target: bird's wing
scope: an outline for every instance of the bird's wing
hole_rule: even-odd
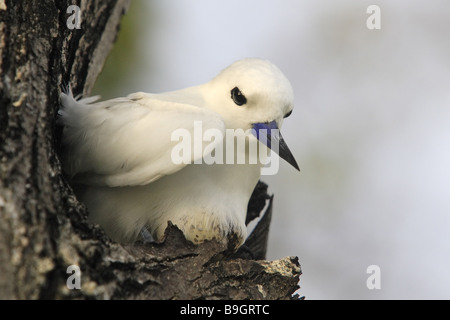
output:
[[[62,142],[65,151],[63,162],[64,171],[77,182],[92,185],[116,187],[123,186],[144,185],[152,182],[165,175],[171,174],[181,169],[188,164],[200,159],[222,141],[203,142],[200,150],[193,148],[194,138],[198,140],[198,135],[209,129],[219,130],[223,137],[225,125],[221,116],[215,112],[208,109],[192,105],[158,100],[157,95],[138,93],[129,96],[95,103],[96,98],[75,100],[70,91],[61,95],[62,107],[59,112],[60,117],[59,122],[64,126]],[[187,157],[180,163],[179,156]],[[179,148],[184,145],[190,148]]]

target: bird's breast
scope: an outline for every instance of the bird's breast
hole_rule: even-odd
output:
[[[91,221],[100,224],[111,238],[120,242],[134,242],[139,236],[140,231],[144,226],[150,231],[155,239],[162,240],[169,220],[183,231],[187,239],[195,243],[200,243],[209,239],[226,240],[230,234],[235,234],[241,243],[247,235],[245,221],[248,202],[254,188],[260,176],[260,166],[244,164],[226,165],[215,164],[211,165],[201,164],[191,164],[173,174],[165,176],[148,185],[127,187],[88,187],[80,198],[88,207]]]
[[[161,238],[169,220],[184,232],[187,239],[195,243],[199,243],[206,240],[215,239],[221,240],[233,233],[243,240],[246,236],[246,230],[245,221],[247,205],[252,192],[259,178],[260,167],[252,165],[221,165],[191,164],[174,174],[162,178],[146,187],[147,200],[154,211],[148,213],[149,221],[148,225],[156,238]]]

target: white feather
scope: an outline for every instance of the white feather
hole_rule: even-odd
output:
[[[112,187],[142,185],[148,184],[165,175],[174,173],[184,167],[184,163],[176,165],[171,159],[171,151],[179,141],[171,141],[171,136],[175,129],[182,128],[188,130],[193,137],[194,121],[202,121],[204,131],[213,128],[218,129],[224,134],[225,128],[223,120],[216,112],[197,106],[164,100],[161,96],[142,93],[136,93],[124,98],[120,98],[94,103],[94,99],[90,98],[76,101],[71,93],[62,95],[62,103],[63,107],[60,111],[64,128],[63,142],[67,150],[64,163],[64,169],[75,181],[93,185]],[[191,162],[195,161],[193,152]],[[171,98],[169,93],[166,98]]]

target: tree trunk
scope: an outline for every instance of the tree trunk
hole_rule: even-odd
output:
[[[69,299],[73,298],[118,299],[290,299],[297,288],[301,272],[297,257],[290,257],[274,261],[242,259],[248,255],[244,249],[232,255],[228,249],[213,241],[196,246],[186,241],[181,232],[174,225],[167,228],[165,241],[160,244],[120,245],[109,240],[100,228],[87,224],[87,209],[79,202],[62,174],[58,154],[59,131],[55,123],[61,86],[69,81],[75,93],[89,94],[117,35],[120,19],[127,9],[130,0],[87,1],[49,0],[38,1],[22,0],[0,0],[0,299]],[[265,214],[246,243],[254,258],[261,259],[265,257],[268,230],[272,209],[272,198],[267,195],[267,186],[260,183],[249,204],[249,221],[267,207]],[[80,8],[81,20],[76,20],[76,11],[67,10],[74,3]],[[81,274],[74,271],[79,267]]]

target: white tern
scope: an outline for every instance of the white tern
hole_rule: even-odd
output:
[[[215,239],[226,242],[230,235],[237,236],[239,246],[247,236],[245,221],[248,202],[261,174],[262,163],[206,163],[201,159],[223,150],[216,148],[224,141],[210,138],[199,147],[195,145],[196,125],[201,124],[202,132],[222,133],[225,140],[227,130],[254,130],[246,137],[244,150],[233,149],[235,159],[239,152],[249,159],[249,145],[253,138],[259,148],[271,148],[298,170],[298,165],[278,131],[284,118],[291,114],[293,106],[293,90],[289,81],[277,67],[267,60],[252,58],[237,61],[225,69],[208,83],[179,90],[157,94],[137,92],[124,97],[98,102],[98,97],[74,99],[70,88],[61,94],[62,107],[59,111],[59,123],[63,125],[62,143],[63,147],[62,159],[63,169],[74,185],[78,197],[88,208],[90,221],[100,225],[113,240],[124,243],[135,242],[143,229],[149,231],[155,240],[162,241],[169,220],[182,230],[186,238],[194,243]],[[180,128],[194,137],[189,143],[194,151],[190,153],[188,163],[174,161],[174,150],[181,140],[173,140],[173,133]],[[265,142],[265,146],[255,139]],[[224,150],[223,159],[227,156]]]

